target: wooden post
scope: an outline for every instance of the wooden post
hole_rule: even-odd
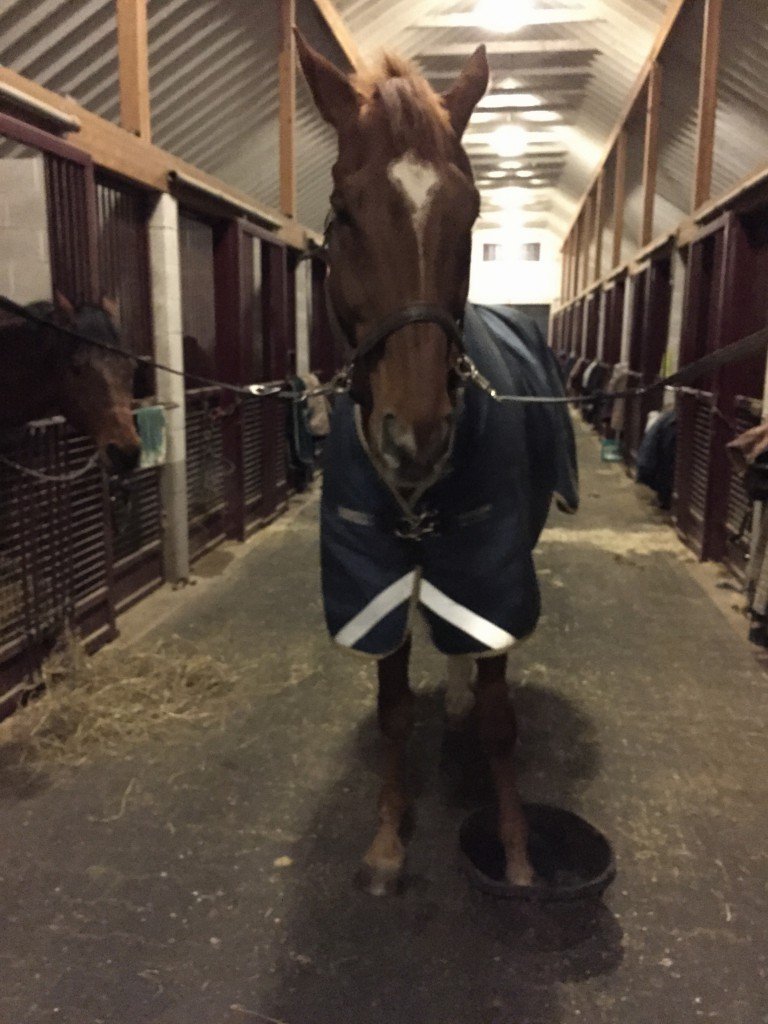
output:
[[[119,71],[120,111],[120,121],[122,128],[149,142],[151,135],[146,0],[116,0]]]
[[[296,46],[293,31],[295,20],[295,0],[279,0],[280,10],[279,97],[280,179],[280,203],[282,214],[295,219],[296,213],[295,136],[296,95]]]
[[[643,191],[641,228],[639,243],[640,247],[647,245],[653,238],[653,217],[658,161],[658,146],[662,72],[661,65],[657,62],[652,65],[648,80],[648,86],[645,129],[642,186]]]
[[[565,269],[564,280],[564,289],[563,296],[564,300],[569,300],[571,293],[570,281],[571,271],[571,234],[569,233],[565,239],[564,252],[564,265]]]
[[[583,219],[582,256],[582,266],[581,289],[586,289],[590,283],[590,278],[591,264],[590,255],[593,225],[593,219],[594,206],[593,197],[590,193],[587,197],[584,208]]]
[[[567,296],[567,270],[568,248],[568,239],[567,236],[564,240],[561,250],[561,272],[560,295],[560,303],[563,303]]]
[[[703,35],[698,104],[698,119],[693,201],[694,211],[711,197],[711,189],[718,78],[720,38],[722,20],[723,0],[706,0]]]
[[[612,260],[612,269],[619,265],[621,259],[626,189],[627,141],[627,132],[624,128],[617,137],[615,164],[614,211],[613,223],[614,229]]]
[[[605,215],[604,208],[605,188],[605,172],[603,171],[599,176],[597,182],[595,200],[595,215],[594,219],[595,227],[595,257],[593,279],[598,282],[602,275],[602,254],[603,232]]]
[[[576,222],[573,234],[574,257],[573,258],[573,296],[577,295],[580,289],[581,261],[581,246],[583,230],[583,213]]]

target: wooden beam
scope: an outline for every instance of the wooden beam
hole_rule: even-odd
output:
[[[559,24],[589,23],[601,21],[595,8],[583,10],[569,9],[552,9],[532,11],[525,16],[524,28],[535,26]],[[415,24],[414,28],[468,28],[485,29],[480,23],[477,15],[472,11],[467,12],[438,14],[421,17]]]
[[[711,198],[711,190],[719,61],[720,38],[722,22],[723,0],[706,0],[704,19],[702,53],[699,88],[697,136],[693,199],[693,211]]]
[[[616,142],[613,221],[614,230],[612,260],[611,270],[617,267],[621,261],[624,220],[624,212],[626,193],[627,145],[628,136],[625,129],[619,135]]]
[[[313,0],[315,6],[353,70],[359,70],[363,64],[360,52],[354,39],[342,16],[336,7],[332,0]]]
[[[120,103],[120,121],[122,128],[149,142],[151,135],[147,27],[147,0],[116,0]]]
[[[669,4],[665,13],[651,49],[628,96],[621,113],[606,143],[604,151],[573,218],[573,223],[580,214],[587,195],[591,190],[604,167],[621,133],[625,128],[627,122],[650,74],[651,70],[670,34],[683,8],[691,0],[669,0]]]
[[[642,214],[639,244],[641,248],[650,242],[653,236],[653,218],[658,162],[658,147],[659,125],[662,79],[662,69],[660,63],[655,63],[649,76],[648,83],[644,145],[642,186]]]
[[[576,40],[531,39],[524,40],[491,41],[485,43],[488,56],[531,53],[595,53],[594,48]],[[418,58],[427,58],[450,57],[463,58],[471,56],[475,51],[481,40],[472,42],[449,44],[419,50]]]
[[[279,146],[280,180],[280,204],[283,214],[292,219],[296,216],[297,204],[295,153],[296,83],[296,45],[293,29],[295,22],[295,0],[276,0],[279,2],[280,46],[278,63],[279,85]]]
[[[56,110],[77,120],[81,128],[70,142],[91,157],[96,165],[128,179],[141,186],[160,192],[169,191],[169,173],[174,172],[231,201],[235,205],[282,226],[276,231],[290,244],[299,248],[304,247],[305,231],[298,224],[288,221],[277,211],[260,203],[252,196],[232,186],[91,112],[68,97],[63,97],[5,67],[0,66],[0,84],[5,84],[24,95],[47,104]],[[4,106],[0,92],[0,109]]]
[[[593,280],[600,280],[602,272],[603,232],[604,234],[605,212],[604,206],[605,194],[605,172],[602,172],[597,181],[595,201],[595,256],[593,276]]]
[[[574,248],[573,259],[573,275],[572,290],[574,295],[580,291],[581,267],[581,255],[583,228],[583,215],[576,223],[575,227],[573,244]]]

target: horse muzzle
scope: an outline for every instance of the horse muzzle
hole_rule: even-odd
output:
[[[123,476],[130,474],[138,467],[141,453],[140,445],[119,446],[114,443],[108,443],[105,449],[105,454],[111,470],[118,475]]]

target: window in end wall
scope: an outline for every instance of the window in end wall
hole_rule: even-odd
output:
[[[537,242],[531,242],[529,243],[522,243],[520,251],[520,259],[523,261],[539,262],[541,258],[541,243]]]
[[[499,243],[483,243],[483,262],[494,261],[499,261],[503,258],[502,247]]]

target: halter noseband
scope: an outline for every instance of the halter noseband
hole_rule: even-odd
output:
[[[418,323],[432,323],[441,328],[449,341],[458,349],[461,361],[465,358],[462,323],[454,318],[444,307],[424,302],[411,303],[391,313],[377,324],[358,342],[342,325],[332,299],[327,276],[324,283],[325,302],[330,329],[336,341],[342,345],[348,353],[347,371],[351,373],[357,363],[379,347],[394,333],[406,326]],[[326,221],[323,244],[310,251],[307,255],[321,258],[329,267],[328,248],[328,237],[335,220],[331,217]]]

